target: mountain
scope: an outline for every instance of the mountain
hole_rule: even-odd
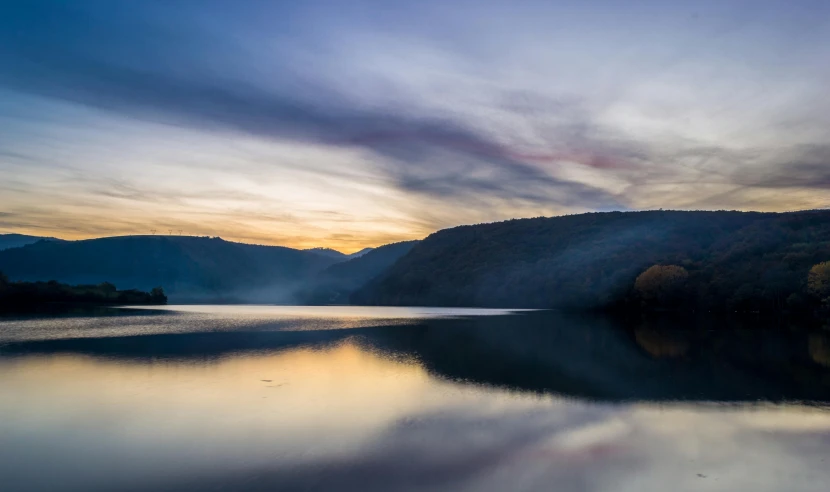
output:
[[[307,304],[347,303],[351,293],[390,267],[400,258],[410,251],[419,241],[407,241],[385,245],[367,251],[357,256],[347,261],[334,264],[319,273],[310,286],[302,290],[297,296],[300,302]]]
[[[362,256],[374,249],[375,248],[365,248],[352,254],[345,254],[339,251],[330,248],[318,247],[302,250],[304,251],[311,252],[342,261],[344,261]]]
[[[685,287],[690,306],[701,309],[765,310],[799,304],[803,299],[808,271],[815,264],[830,260],[830,210],[787,213],[650,211],[597,213],[548,218],[524,219],[446,229],[430,235],[382,274],[352,294],[351,301],[358,304],[391,305],[474,306],[548,308],[605,308],[631,302],[634,281],[643,271],[656,264],[680,265],[689,273]]]
[[[347,258],[352,259],[360,257],[374,250],[375,248],[368,247],[360,250],[351,254],[347,255]]]
[[[301,250],[303,251],[312,253],[324,256],[330,258],[342,261],[348,260],[348,255],[333,249],[329,248],[319,247]]]
[[[277,246],[260,246],[230,242],[217,238],[181,236],[123,236],[77,241],[55,242],[42,241],[22,247],[0,251],[0,269],[13,281],[55,280],[73,284],[96,284],[106,281],[113,283],[120,289],[134,289],[147,290],[157,286],[163,287],[172,302],[205,301],[292,302],[291,293],[301,284],[305,283],[316,274],[337,261],[323,255]]]
[[[42,240],[49,241],[61,241],[60,239],[49,237],[32,236],[19,234],[0,234],[0,251],[7,249],[20,247],[35,243]]]

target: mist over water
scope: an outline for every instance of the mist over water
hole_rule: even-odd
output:
[[[830,410],[830,335],[821,331],[767,330],[755,320],[687,321],[685,327],[664,319],[623,320],[592,316],[568,317],[551,312],[414,308],[231,306],[171,306],[161,310],[116,310],[60,317],[20,317],[0,320],[0,472],[4,490],[184,490],[509,491],[646,491],[685,490],[824,491],[830,477]]]

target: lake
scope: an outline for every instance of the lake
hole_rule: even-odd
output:
[[[770,329],[759,320],[615,319],[598,316],[568,316],[549,312],[461,309],[249,306],[167,306],[162,309],[108,309],[57,316],[0,318],[0,478],[2,491],[188,490],[487,491],[827,491],[830,477],[830,332],[789,328]]]

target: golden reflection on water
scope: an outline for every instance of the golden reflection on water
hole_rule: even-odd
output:
[[[0,360],[3,377],[0,387],[5,394],[15,394],[15,399],[1,399],[0,408],[5,416],[14,418],[17,412],[25,413],[27,420],[32,420],[34,410],[42,419],[61,418],[70,420],[90,412],[109,413],[122,418],[126,415],[140,416],[146,420],[155,419],[160,426],[166,423],[176,428],[204,426],[207,422],[230,424],[249,423],[258,427],[305,426],[327,431],[343,422],[348,422],[349,427],[376,424],[392,418],[406,408],[423,405],[428,378],[423,368],[413,361],[395,360],[369,352],[350,342],[323,349],[300,348],[271,354],[249,354],[202,361],[157,361],[139,363],[66,355]],[[235,418],[244,414],[244,421]]]

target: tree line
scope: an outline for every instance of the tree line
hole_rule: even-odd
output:
[[[708,307],[702,299],[697,298],[698,293],[704,290],[701,286],[695,284],[696,279],[684,267],[676,265],[653,265],[638,276],[634,282],[633,296],[622,302],[647,309],[666,310],[704,308]],[[825,261],[811,267],[804,281],[803,288],[789,293],[783,303],[778,302],[770,306],[761,306],[756,299],[749,298],[741,293],[742,286],[731,300],[729,307],[739,310],[766,311],[773,309],[802,312],[811,312],[823,315],[830,314],[830,261]],[[764,286],[769,290],[775,292],[782,290],[782,286],[772,284]]]
[[[112,283],[106,282],[95,285],[70,285],[54,281],[40,282],[10,282],[6,275],[0,272],[0,310],[7,311],[26,310],[30,308],[47,304],[78,304],[101,305],[158,305],[167,303],[167,298],[162,287],[153,288],[149,293],[134,289],[119,290]]]

